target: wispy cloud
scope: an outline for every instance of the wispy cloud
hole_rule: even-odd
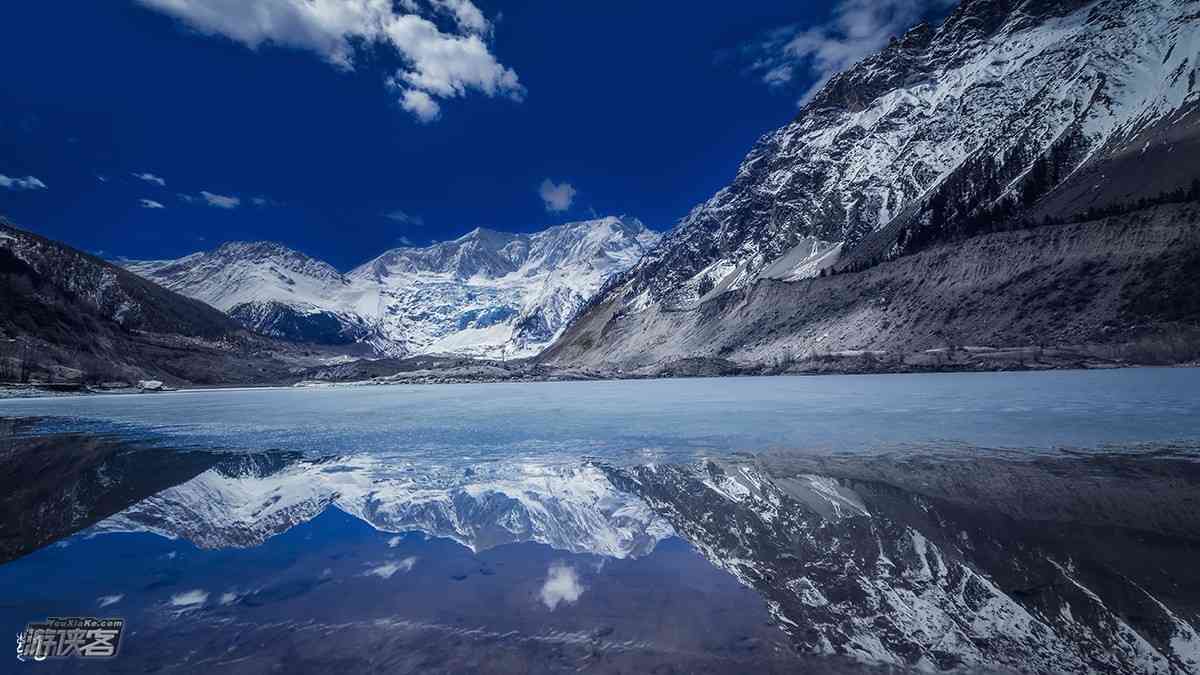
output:
[[[397,209],[384,214],[384,217],[399,223],[420,226],[424,225],[424,221],[422,217],[414,215],[399,209]]]
[[[539,194],[548,212],[563,212],[570,208],[577,193],[575,187],[565,181],[557,184],[547,178],[539,185]]]
[[[189,607],[204,604],[207,600],[209,596],[208,592],[201,589],[196,589],[184,592],[173,595],[170,599],[169,604],[178,607]]]
[[[163,204],[157,201],[147,198],[143,198],[139,200],[140,207],[148,209],[162,209],[166,207]]]
[[[273,199],[265,196],[259,195],[251,198],[250,200],[253,205],[260,207],[273,207],[280,206],[280,203]]]
[[[156,184],[165,187],[166,183],[165,179],[152,173],[146,172],[141,173],[132,173],[133,176],[144,181]]]
[[[230,196],[213,193],[202,190],[200,193],[201,196],[209,206],[225,209],[233,209],[238,207],[241,203],[241,199],[235,196]]]
[[[767,86],[782,87],[797,81],[810,82],[801,97],[800,104],[805,103],[835,75],[886,46],[891,38],[899,36],[918,23],[942,14],[958,0],[842,0],[834,7],[831,19],[826,23],[813,26],[789,25],[772,31],[747,49],[753,60],[751,68]]]
[[[575,569],[561,562],[556,562],[549,565],[547,577],[540,591],[540,597],[544,605],[553,612],[559,604],[575,604],[586,589],[580,582],[578,574]]]
[[[473,91],[490,97],[503,96],[520,102],[526,93],[515,72],[500,63],[490,49],[492,25],[471,0],[404,0],[398,4],[387,0],[139,0],[143,5],[178,18],[202,33],[221,35],[255,49],[266,44],[312,51],[336,67],[352,70],[360,57],[379,46],[400,57],[404,65],[387,78],[386,84],[396,92],[400,106],[425,123],[440,116],[439,99],[459,98]],[[450,17],[454,27],[444,30],[436,23],[443,17]]]
[[[46,183],[31,175],[23,177],[12,178],[0,173],[0,187],[12,190],[42,190],[47,189]]]
[[[100,609],[120,602],[124,596],[123,594],[115,594],[113,595],[108,595],[97,597],[97,604]]]

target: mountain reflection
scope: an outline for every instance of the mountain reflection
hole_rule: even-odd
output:
[[[978,448],[950,454],[823,458],[776,455],[752,462],[608,469],[614,483],[641,496],[709,559],[767,597],[773,616],[801,651],[849,655],[864,661],[942,670],[960,667],[997,667],[1045,672],[1200,672],[1200,575],[1200,466],[1192,455],[1169,452],[1031,458],[1019,455],[986,457]]]
[[[83,529],[90,535],[135,531],[189,541],[202,549],[255,548],[328,512],[340,512],[384,533],[416,532],[456,542],[476,554],[512,544],[542,544],[560,552],[635,562],[675,536],[764,599],[770,616],[797,653],[924,670],[991,668],[1044,671],[1199,672],[1200,657],[1200,466],[1193,448],[1166,447],[1129,452],[1039,454],[928,447],[870,455],[778,453],[667,465],[545,464],[518,461],[438,466],[365,454],[315,458],[284,451],[247,454],[143,447],[105,437],[9,433],[0,444],[6,456],[0,537],[6,562]],[[540,596],[550,612],[565,598],[577,601],[585,586],[570,568],[539,559],[540,570],[552,570]],[[356,574],[385,581],[412,570],[417,557],[401,557]],[[262,590],[240,597],[238,606],[262,606]],[[327,575],[304,580],[303,589],[319,588]]]
[[[511,543],[534,542],[572,553],[588,553],[615,558],[636,557],[651,552],[658,541],[673,534],[667,522],[654,514],[637,496],[617,490],[598,466],[554,467],[530,463],[497,464],[477,469],[426,467],[364,455],[307,459],[290,452],[230,456],[188,481],[158,493],[95,526],[95,532],[150,531],[169,537],[182,537],[203,548],[252,546],[311,519],[332,505],[384,532],[418,532],[453,540],[476,552]]]

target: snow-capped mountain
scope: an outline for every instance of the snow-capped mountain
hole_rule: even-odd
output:
[[[431,536],[448,538],[477,551],[515,542],[538,542],[564,551],[622,558],[647,555],[659,541],[673,534],[669,526],[634,495],[619,492],[597,466],[563,467],[529,463],[488,465],[464,478],[462,469],[410,471],[412,467],[365,455],[310,460],[289,452],[230,457],[190,480],[153,495],[94,526],[92,532],[145,531],[172,538],[181,537],[203,548],[251,547],[315,517],[331,505],[385,532],[421,531]]]
[[[533,355],[554,340],[574,314],[606,280],[632,266],[659,238],[636,219],[612,217],[557,226],[528,236],[478,229],[456,240],[422,248],[393,249],[353,270],[346,276],[373,289],[376,306],[361,306],[364,315],[377,319],[380,332],[412,353],[453,353],[479,355]]]
[[[854,269],[946,239],[964,236],[1008,215],[1053,201],[1053,216],[1176,190],[1200,173],[1200,160],[1195,160],[1197,107],[1200,97],[1200,2],[1193,0],[965,0],[938,26],[918,25],[884,49],[831,79],[788,125],[761,138],[742,163],[733,182],[691,212],[603,298],[631,311],[653,306],[683,308],[763,278],[788,279],[817,276],[825,268]],[[1106,171],[1128,155],[1136,155],[1140,170]],[[1082,187],[1073,192],[1063,185],[1073,181]],[[1171,154],[1175,163],[1154,162]],[[1051,199],[1069,191],[1072,199]]]
[[[258,332],[290,339],[328,343],[365,342],[390,355],[445,353],[479,356],[523,356],[535,354],[557,336],[570,318],[606,280],[632,266],[659,237],[635,219],[611,217],[556,226],[533,234],[514,234],[477,229],[458,239],[421,248],[395,248],[343,275],[328,264],[270,242],[234,242],[176,260],[125,262],[127,268],[167,287],[213,305]]]
[[[202,301],[225,312],[250,329],[275,337],[331,344],[344,344],[369,340],[371,333],[361,316],[340,308],[354,305],[356,299],[365,292],[328,264],[273,242],[229,242],[212,251],[195,253],[176,260],[144,261],[126,261],[122,263],[127,269],[171,289]]]

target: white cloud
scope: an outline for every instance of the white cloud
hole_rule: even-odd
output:
[[[269,197],[260,195],[258,196],[252,197],[250,201],[256,206],[261,207],[277,207],[282,205],[275,200]]]
[[[391,548],[397,547],[404,539],[400,536],[393,536],[387,541],[387,545]]]
[[[238,207],[241,202],[240,198],[233,196],[229,196],[217,194],[202,190],[200,194],[209,206],[225,209],[232,209]]]
[[[574,604],[586,589],[580,582],[578,575],[575,569],[561,562],[555,562],[550,565],[546,579],[540,591],[540,596],[543,603],[552,611],[561,603]]]
[[[169,602],[170,606],[185,607],[203,604],[207,601],[209,593],[199,588],[189,591],[173,595]]]
[[[384,214],[384,217],[399,223],[406,224],[410,224],[419,226],[424,225],[424,221],[422,217],[408,213],[399,209]]]
[[[219,599],[219,604],[224,605],[229,605],[233,603],[237,600],[239,596],[235,593],[231,592],[226,592],[221,595]]]
[[[157,201],[146,198],[139,199],[139,203],[142,208],[153,209],[162,209],[166,207],[163,204]]]
[[[165,187],[166,183],[164,178],[148,172],[144,172],[142,173],[132,173],[133,176],[147,182],[153,183]]]
[[[546,210],[550,212],[562,212],[570,208],[577,191],[572,185],[566,182],[556,184],[547,178],[541,184],[539,188],[539,194],[544,202]]]
[[[182,201],[189,203],[193,203],[196,199],[196,197],[192,195],[184,193],[177,193],[177,197]]]
[[[115,594],[113,595],[100,596],[97,600],[97,604],[100,609],[120,602],[124,596],[123,594]]]
[[[39,179],[33,176],[29,176],[12,178],[0,173],[0,187],[15,190],[38,190],[47,189],[46,184]]]
[[[899,36],[921,21],[941,13],[958,0],[842,0],[834,7],[831,21],[817,26],[788,26],[771,32],[750,50],[757,58],[750,68],[759,73],[763,82],[775,88],[794,82],[798,74],[811,74],[816,81],[802,95],[801,104],[805,103],[833,76],[885,47],[891,38]]]
[[[434,98],[456,98],[473,91],[492,97],[503,96],[520,102],[526,93],[515,72],[499,63],[487,43],[493,27],[471,0],[402,0],[403,12],[398,11],[391,0],[139,0],[142,4],[181,19],[202,33],[223,35],[253,49],[269,44],[312,51],[339,68],[353,69],[361,47],[382,46],[398,56],[405,64],[386,82],[398,91],[401,106],[425,123],[437,118],[441,107]],[[441,16],[451,17],[455,28],[445,33],[434,20]]]
[[[389,562],[372,568],[365,572],[363,576],[377,576],[382,579],[389,579],[398,572],[405,573],[411,571],[418,559],[410,556],[398,561]]]
[[[440,117],[441,106],[426,92],[415,89],[404,89],[402,84],[397,84],[396,79],[389,80],[389,85],[402,90],[399,101],[402,108],[411,113],[422,123],[430,123]]]

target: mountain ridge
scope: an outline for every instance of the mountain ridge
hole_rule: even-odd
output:
[[[325,262],[274,242],[228,242],[211,251],[195,253],[177,260],[121,261],[126,268],[225,311],[248,328],[274,337],[327,344],[365,343],[388,357],[440,353],[474,356],[531,356],[551,341],[578,309],[606,279],[633,264],[658,238],[637,219],[622,216],[570,222],[528,234],[477,228],[455,239],[419,247],[395,247],[343,273]]]
[[[788,125],[764,135],[751,149],[731,182],[685,216],[637,265],[609,282],[542,358],[549,364],[620,368],[683,357],[778,358],[784,353],[877,349],[873,332],[859,332],[865,318],[892,327],[905,318],[883,305],[867,309],[866,298],[847,298],[821,321],[826,329],[801,339],[796,330],[818,296],[793,298],[799,304],[736,309],[778,281],[804,284],[815,293],[841,293],[820,278],[876,270],[931,249],[952,257],[954,247],[973,238],[1012,230],[1054,236],[1040,225],[1102,220],[1121,206],[1127,228],[1154,219],[1152,210],[1200,179],[1200,153],[1181,152],[1200,146],[1200,3],[1147,0],[965,0],[938,26],[917,26],[880,51],[830,79]],[[900,350],[929,349],[927,335],[955,334],[959,344],[989,344],[985,336],[959,330],[949,306]],[[1057,317],[1049,311],[1035,318],[1044,325],[1015,344],[1058,340],[1053,324],[1075,320],[1070,306]],[[1116,337],[1145,324],[1119,314],[1098,318]],[[1137,277],[1129,273],[1098,281],[1096,292],[1121,294]],[[1045,270],[1036,296],[1056,297],[1055,277],[1075,270]],[[729,338],[770,329],[777,349]],[[713,337],[713,348],[671,349],[695,334]],[[923,279],[945,277],[931,256],[930,267],[912,271]],[[888,299],[934,305],[938,298],[918,296]],[[1035,245],[1012,255],[1036,255]]]
[[[248,383],[286,379],[295,368],[327,363],[331,354],[302,349],[249,333],[227,315],[202,302],[177,294],[110,262],[24,230],[0,218],[0,380],[21,383],[37,380],[78,385],[156,379],[172,384],[211,384],[235,381]]]

